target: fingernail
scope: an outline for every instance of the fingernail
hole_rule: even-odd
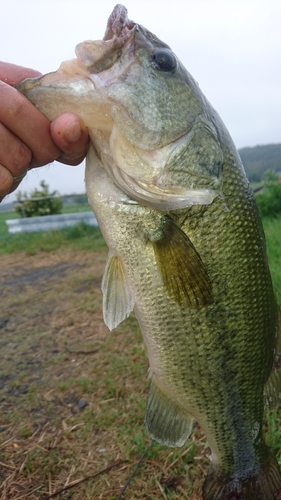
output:
[[[78,141],[81,138],[82,132],[80,123],[74,122],[76,123],[72,123],[68,128],[67,127],[64,133],[64,137],[67,142],[74,143]]]

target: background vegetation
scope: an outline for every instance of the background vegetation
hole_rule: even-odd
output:
[[[274,171],[268,170],[264,175],[264,179],[263,186],[265,187],[256,194],[256,199],[258,206],[260,212],[262,217],[277,217],[281,215],[281,183],[278,175]]]
[[[252,147],[246,147],[239,150],[240,156],[250,182],[259,182],[263,178],[264,174],[267,170],[272,170],[276,173],[281,173],[281,144],[270,144],[268,145],[263,145]]]
[[[17,197],[18,202],[15,206],[15,211],[22,217],[30,217],[52,215],[61,213],[62,208],[63,204],[61,198],[60,200],[59,194],[56,190],[52,192],[49,191],[49,187],[43,179],[40,183],[40,189],[36,189],[29,193],[23,193],[18,190]]]

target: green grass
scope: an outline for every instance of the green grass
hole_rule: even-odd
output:
[[[106,245],[105,244],[99,228],[91,227],[81,222],[75,226],[47,232],[40,231],[32,233],[27,233],[9,234],[7,225],[5,221],[8,219],[15,219],[19,217],[17,213],[13,211],[8,212],[0,212],[0,254],[16,252],[25,252],[26,254],[33,255],[41,251],[46,251],[48,252],[56,250],[61,247],[68,246],[75,250],[96,250]],[[87,204],[70,204],[64,206],[62,213],[73,213],[78,212],[91,211],[91,207]]]
[[[272,219],[267,218],[263,219],[263,225],[266,237],[268,258],[275,292],[279,304],[281,307],[281,217]]]
[[[91,211],[92,210],[89,204],[87,203],[83,204],[67,204],[63,205],[62,213],[69,213],[82,212]]]
[[[0,238],[8,234],[8,228],[5,222],[8,219],[14,219],[18,218],[18,214],[17,214],[13,211],[9,212],[0,212]]]
[[[62,247],[67,247],[73,250],[91,250],[95,251],[106,246],[100,231],[99,228],[90,226],[82,222],[74,226],[65,228],[58,230],[44,232],[42,231],[30,233],[23,233],[2,235],[0,234],[0,254],[19,252],[24,252],[29,255],[34,255],[41,251],[49,252],[54,251]]]
[[[279,409],[275,409],[271,410],[266,410],[265,417],[266,432],[265,433],[266,441],[270,448],[275,454],[278,461],[280,468],[281,466],[281,447],[280,449],[281,441],[281,413]]]

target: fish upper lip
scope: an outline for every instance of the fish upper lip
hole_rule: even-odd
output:
[[[100,74],[110,69],[120,58],[126,46],[130,46],[134,51],[134,34],[138,29],[138,25],[132,21],[128,19],[127,10],[123,5],[117,5],[114,9],[108,21],[106,30],[103,39],[94,41],[90,40],[80,43],[76,46],[75,51],[78,60],[87,72],[91,74]]]
[[[125,35],[129,32],[134,28],[135,24],[134,22],[128,19],[128,12],[125,6],[118,3],[115,7],[108,20],[106,29],[105,34],[103,40],[107,41],[112,39],[116,37],[121,37]]]

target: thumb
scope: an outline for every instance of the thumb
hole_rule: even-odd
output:
[[[89,145],[88,129],[84,125],[81,119],[77,115],[69,113],[65,113],[52,122],[50,128],[51,135],[53,140],[56,145],[62,152],[61,156],[57,160],[57,161],[71,165],[77,165],[83,160],[87,153]]]

